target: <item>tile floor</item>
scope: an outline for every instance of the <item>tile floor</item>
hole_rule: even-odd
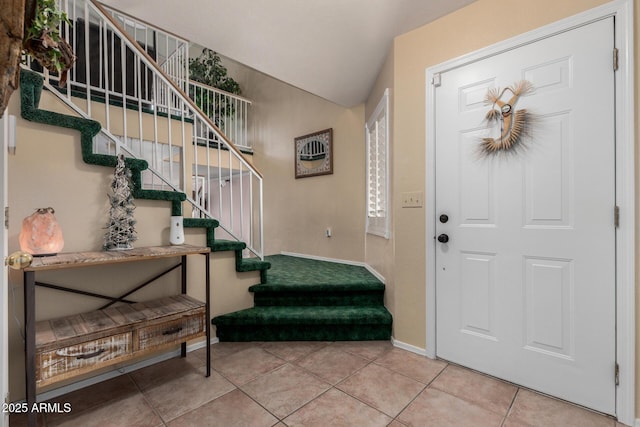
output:
[[[223,426],[276,427],[293,426],[475,426],[515,427],[538,426],[622,427],[615,420],[575,406],[445,362],[432,360],[394,347],[388,342],[284,342],[262,343],[219,343],[212,346],[212,376],[204,378],[206,355],[204,348],[193,352],[184,359],[172,359],[57,398],[54,402],[71,403],[72,411],[68,414],[50,414],[41,417],[40,426],[141,426]],[[25,425],[24,417],[13,416],[10,421],[10,427]]]

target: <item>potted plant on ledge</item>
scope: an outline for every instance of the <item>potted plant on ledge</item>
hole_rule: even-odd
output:
[[[189,68],[190,80],[232,94],[241,95],[240,85],[232,78],[228,76],[226,67],[222,65],[221,57],[214,51],[204,48],[198,57],[189,59]],[[214,121],[215,125],[224,131],[225,122],[225,118],[231,116],[235,113],[235,106],[224,97],[211,96],[210,93],[199,90],[191,85],[189,95],[203,112],[210,114],[210,118]]]

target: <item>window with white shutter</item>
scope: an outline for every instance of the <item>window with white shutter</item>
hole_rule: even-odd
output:
[[[386,89],[382,98],[375,111],[366,123],[367,187],[367,213],[366,232],[388,238],[390,234],[389,225],[389,187],[388,183],[389,169],[389,119],[388,115],[389,103],[389,89]]]

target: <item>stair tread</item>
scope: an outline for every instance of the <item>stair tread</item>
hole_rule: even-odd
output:
[[[267,270],[271,268],[271,263],[255,258],[242,258],[241,262],[236,266],[236,270],[240,272],[254,271],[261,270]]]
[[[392,321],[392,316],[384,306],[261,306],[238,311],[215,317],[211,323],[218,325],[251,325],[274,324],[304,324],[308,325],[319,324],[375,324],[390,325]]]
[[[324,286],[331,285],[334,290],[338,289],[337,286],[343,286],[345,290],[353,286],[359,288],[363,286],[369,286],[373,289],[384,289],[384,284],[363,266],[351,264],[339,263],[329,261],[284,255],[269,255],[264,258],[273,264],[265,285],[272,287],[280,286],[290,291],[298,287],[310,290],[316,286],[320,291]],[[257,291],[267,291],[278,288],[265,288]]]
[[[142,189],[134,188],[135,197],[140,199],[155,200],[174,201],[181,202],[187,199],[185,193],[174,191],[156,190]]]
[[[199,228],[214,227],[214,228],[219,226],[219,221],[209,218],[184,218],[183,223],[184,227]]]
[[[227,251],[244,250],[246,247],[246,243],[240,241],[220,239],[215,239],[213,243],[213,248],[211,249],[215,252],[222,251]]]
[[[346,292],[369,291],[385,291],[385,285],[380,282],[376,283],[348,283],[338,284],[329,282],[323,283],[299,284],[274,284],[268,283],[254,285],[248,288],[249,291],[255,293],[280,293],[285,292],[289,293],[316,292]]]

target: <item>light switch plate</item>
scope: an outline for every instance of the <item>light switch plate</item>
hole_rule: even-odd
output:
[[[406,192],[402,193],[402,208],[419,208],[423,207],[423,197],[424,195],[422,191],[415,192]]]

